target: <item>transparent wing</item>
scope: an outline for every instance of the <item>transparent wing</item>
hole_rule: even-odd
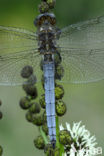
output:
[[[0,85],[21,85],[24,81],[24,80],[21,76],[20,74],[23,67],[27,65],[29,65],[33,67],[34,71],[34,73],[37,77],[37,79],[40,79],[41,74],[40,65],[39,67],[41,58],[40,55],[39,56],[38,51],[36,51],[33,49],[32,49],[28,51],[21,51],[16,53],[1,55],[0,58]]]
[[[18,52],[24,50],[28,50],[32,48],[36,48],[35,49],[39,46],[37,46],[36,35],[35,33],[27,30],[17,28],[9,27],[0,26],[0,54],[3,53],[14,53],[18,51]]]
[[[20,85],[24,81],[22,77],[21,79],[20,73],[22,69],[25,65],[30,65],[34,67],[35,73],[39,79],[40,72],[39,68],[40,60],[39,54],[37,50],[38,46],[37,45],[36,37],[37,37],[35,33],[27,30],[17,28],[0,26],[0,85]]]
[[[104,16],[101,16],[94,19],[86,21],[86,22],[79,23],[75,25],[72,25],[68,27],[63,29],[62,32],[61,37],[59,41],[59,46],[61,47],[61,51],[63,66],[65,71],[65,75],[63,79],[63,81],[71,83],[85,83],[92,82],[104,79]]]
[[[104,79],[104,49],[92,50],[80,49],[72,49],[68,50],[70,49],[66,50],[63,50],[62,55],[62,64],[64,68],[65,72],[65,74],[62,81],[72,83],[85,83],[97,81]]]

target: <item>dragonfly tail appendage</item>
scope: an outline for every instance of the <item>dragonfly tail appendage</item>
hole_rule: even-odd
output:
[[[55,86],[54,79],[54,62],[47,62],[49,63],[44,63],[43,70],[44,68],[44,73],[45,85],[44,83],[45,91],[45,97],[46,107],[47,123],[48,127],[48,131],[50,138],[51,143],[54,147],[55,146],[56,138],[56,127],[55,112],[55,95],[54,86],[55,88],[54,84]]]

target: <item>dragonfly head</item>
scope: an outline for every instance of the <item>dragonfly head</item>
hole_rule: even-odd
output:
[[[40,27],[43,23],[47,22],[51,24],[51,25],[55,25],[56,23],[56,18],[54,14],[52,13],[45,13],[43,14],[42,14],[38,16],[37,17],[34,22],[34,23],[36,27]]]

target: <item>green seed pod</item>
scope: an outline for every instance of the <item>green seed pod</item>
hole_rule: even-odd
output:
[[[2,156],[3,152],[3,149],[1,145],[0,147],[0,156]]]
[[[69,131],[65,130],[61,130],[63,131],[60,131],[59,136],[59,140],[61,144],[66,145],[70,145],[71,143],[71,137]]]
[[[34,141],[34,144],[36,148],[40,149],[44,149],[45,145],[45,144],[44,140],[42,136],[38,136]]]
[[[58,116],[63,116],[66,112],[66,107],[65,103],[61,100],[57,100],[56,103],[56,112]]]
[[[23,84],[23,88],[24,90],[27,94],[28,95],[29,95],[35,99],[37,97],[38,93],[37,92],[37,87],[36,89],[35,85]]]
[[[28,122],[33,122],[33,116],[31,112],[29,110],[26,114],[26,116],[25,116]]]
[[[19,103],[21,108],[26,110],[27,109],[31,106],[31,103],[29,98],[27,97],[23,97],[21,98]]]
[[[64,75],[64,68],[60,65],[59,64],[56,68],[55,73],[55,79],[61,80]]]
[[[64,94],[64,90],[62,86],[60,85],[56,85],[55,90],[55,97],[58,101],[58,99],[62,99],[62,98]]]
[[[43,13],[48,12],[49,8],[48,4],[45,2],[41,2],[40,6],[39,4],[39,9],[40,13]]]
[[[42,125],[42,130],[46,133],[44,134],[48,135],[48,128],[46,123]]]
[[[34,114],[35,113],[39,113],[40,111],[40,105],[38,103],[34,102],[32,104],[31,102],[31,107],[29,109],[30,112]]]
[[[2,119],[3,115],[1,111],[0,112],[0,119]]]
[[[46,107],[45,100],[45,95],[43,94],[40,99],[39,102],[42,108],[45,108]]]
[[[21,72],[21,76],[24,78],[29,78],[33,73],[33,68],[32,67],[27,65],[27,66],[24,67]]]
[[[33,119],[32,123],[35,125],[40,126],[43,124],[43,117],[41,113],[37,114],[33,114]]]

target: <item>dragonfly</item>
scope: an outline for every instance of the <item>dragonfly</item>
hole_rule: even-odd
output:
[[[52,25],[48,22],[43,22],[42,24],[38,29],[38,33],[23,29],[19,28],[12,27],[0,26],[0,85],[23,85],[23,79],[20,74],[21,70],[24,66],[29,65],[33,67],[36,77],[37,75],[37,80],[41,80],[41,76],[42,70],[41,72],[40,65],[41,59],[43,59],[43,66],[45,94],[47,121],[48,129],[50,138],[50,142],[56,141],[56,134],[55,111],[55,95],[54,91],[55,85],[55,64],[54,57],[56,53],[56,47],[59,47],[59,52],[62,59],[61,63],[64,69],[64,76],[60,81],[64,83],[76,83],[74,84],[82,83],[86,83],[99,81],[104,79],[104,16],[99,16],[99,17],[75,24],[62,28],[59,40],[57,38],[57,34],[54,29]],[[47,36],[50,32],[51,37]],[[48,16],[44,14],[40,16]],[[40,19],[39,15],[38,19]]]

